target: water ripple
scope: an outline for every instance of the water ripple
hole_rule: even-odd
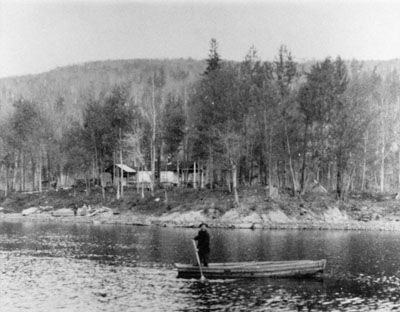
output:
[[[296,234],[276,232],[266,234],[235,231],[223,232],[219,238],[214,232],[213,249],[221,251],[220,258],[237,260],[236,256],[242,254],[250,258],[260,257],[274,259],[282,259],[290,257],[307,258],[328,258],[327,274],[321,279],[274,279],[208,280],[204,282],[194,279],[177,279],[177,274],[172,265],[174,261],[188,262],[194,258],[191,242],[186,243],[190,230],[171,229],[95,227],[86,226],[32,225],[0,225],[0,312],[51,312],[60,310],[69,312],[174,311],[335,311],[394,311],[400,309],[400,269],[397,262],[400,256],[399,239],[394,236],[359,236],[352,233],[337,233],[312,236],[312,232]],[[372,253],[367,253],[370,242],[375,244]],[[314,248],[302,247],[303,242],[312,243]],[[240,250],[241,245],[246,246],[247,253]]]

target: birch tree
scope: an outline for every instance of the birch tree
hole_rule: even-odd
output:
[[[279,100],[279,104],[283,127],[283,138],[289,167],[292,184],[293,195],[295,195],[297,191],[297,180],[293,160],[292,144],[290,140],[289,129],[289,123],[292,119],[291,114],[295,102],[290,98],[293,91],[294,82],[297,72],[295,63],[290,53],[285,46],[281,46],[279,50],[278,58],[274,63],[274,72],[277,85]]]

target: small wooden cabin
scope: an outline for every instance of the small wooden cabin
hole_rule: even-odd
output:
[[[122,175],[122,184],[123,186],[127,186],[134,185],[136,182],[136,175],[137,171],[134,169],[124,164],[115,164],[115,165],[108,168],[106,170],[107,173],[111,174],[111,179],[113,186],[119,185],[120,181]]]

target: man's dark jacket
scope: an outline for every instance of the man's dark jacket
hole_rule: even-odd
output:
[[[198,241],[197,248],[198,246],[199,252],[200,253],[204,254],[210,252],[210,248],[209,246],[210,242],[210,238],[209,233],[205,230],[200,230],[198,233],[198,234],[194,239]]]

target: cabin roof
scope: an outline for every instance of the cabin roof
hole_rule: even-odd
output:
[[[130,173],[136,173],[136,170],[124,164],[117,164],[114,166],[118,167],[124,171]]]

